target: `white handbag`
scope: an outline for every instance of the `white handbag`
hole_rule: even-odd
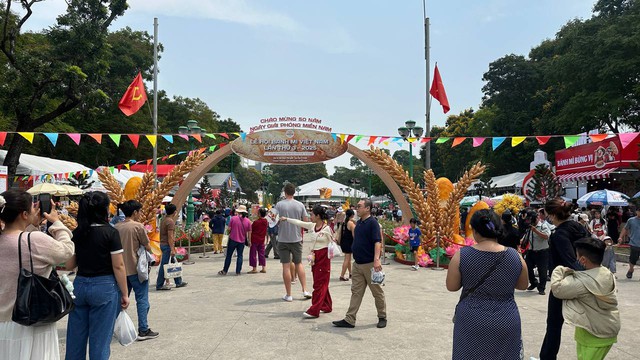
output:
[[[164,270],[164,275],[165,279],[177,278],[182,276],[182,264],[178,262],[176,258],[175,257],[171,257],[169,261],[169,263],[165,264],[163,268]]]

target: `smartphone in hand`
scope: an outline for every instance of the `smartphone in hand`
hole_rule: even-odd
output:
[[[40,213],[41,217],[42,217],[44,213],[51,213],[52,209],[51,200],[51,194],[44,194],[44,193],[39,195],[38,199],[40,204]]]

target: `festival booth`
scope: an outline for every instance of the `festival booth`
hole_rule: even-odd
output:
[[[43,182],[59,182],[68,179],[68,174],[83,173],[89,174],[94,171],[90,168],[78,163],[33,155],[23,153],[21,155],[14,180],[13,185],[25,190]],[[4,162],[7,152],[6,150],[0,150],[0,161]]]
[[[488,195],[495,196],[500,194],[509,193],[521,194],[523,182],[528,173],[526,172],[517,172],[508,174],[505,175],[495,176],[491,178],[491,187],[495,189],[495,194],[483,194]],[[468,188],[468,194],[477,194],[475,186],[481,182],[479,180],[473,182]]]
[[[299,191],[296,191],[295,198],[300,201],[308,205],[319,202],[326,203],[343,203],[350,198],[355,198],[359,199],[369,197],[366,193],[342,184],[324,177],[298,186]]]
[[[635,182],[640,176],[639,169],[633,166],[638,164],[638,157],[640,138],[637,133],[623,134],[622,140],[618,135],[608,137],[603,140],[556,151],[555,156],[556,174],[566,191],[566,197],[576,199],[592,191],[606,189],[616,190],[629,195],[633,195],[637,189],[635,189]]]

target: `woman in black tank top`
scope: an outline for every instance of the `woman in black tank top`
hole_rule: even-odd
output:
[[[351,259],[353,239],[353,230],[355,227],[354,217],[355,213],[351,208],[345,212],[345,220],[343,224],[340,228],[341,233],[340,240],[341,251],[345,254],[340,278],[341,281],[348,281],[351,276]],[[349,278],[345,277],[347,270],[349,273]]]

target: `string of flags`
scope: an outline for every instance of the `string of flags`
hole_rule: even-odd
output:
[[[137,148],[142,137],[146,138],[152,146],[156,146],[159,137],[172,144],[176,138],[180,138],[186,141],[193,139],[201,143],[203,142],[203,134],[115,134],[93,133],[64,133],[42,132],[0,132],[0,146],[4,146],[8,134],[18,134],[32,144],[36,136],[43,136],[49,140],[51,144],[55,147],[61,135],[69,137],[75,144],[79,146],[83,138],[89,138],[101,145],[105,137],[111,140],[116,146],[120,147],[122,138],[125,137]],[[224,133],[205,133],[204,138],[216,139],[219,137],[230,140],[231,135],[238,137],[243,136],[244,133],[236,132]]]

